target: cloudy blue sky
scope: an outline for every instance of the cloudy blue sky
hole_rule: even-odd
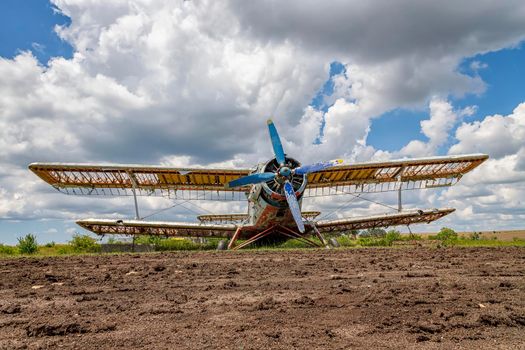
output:
[[[133,217],[130,198],[102,199],[71,197],[56,193],[27,170],[27,164],[34,161],[143,163],[181,166],[250,167],[272,155],[264,120],[273,115],[288,153],[304,162],[342,157],[348,162],[467,153],[488,153],[492,158],[453,188],[406,193],[406,207],[456,207],[458,212],[436,224],[417,228],[424,232],[446,224],[462,231],[525,228],[525,72],[525,2],[519,1],[406,1],[334,1],[327,3],[312,1],[156,1],[134,0],[103,1],[81,0],[23,1],[5,0],[0,5],[0,242],[16,243],[16,237],[32,231],[43,241],[65,241],[78,229],[73,220],[90,217]],[[162,220],[194,220],[195,213],[244,211],[244,203],[201,203],[182,205],[151,218]],[[355,200],[332,216],[351,216],[385,212],[389,209],[370,202]],[[328,214],[349,199],[340,196],[306,201],[306,209],[320,208]],[[144,215],[174,204],[164,199],[143,199],[140,204]],[[388,194],[369,198],[393,204],[396,196]]]

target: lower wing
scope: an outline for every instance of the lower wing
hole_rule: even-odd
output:
[[[320,232],[343,231],[358,230],[372,228],[385,227],[401,225],[407,225],[419,223],[429,223],[445,216],[455,211],[455,209],[449,208],[445,208],[441,209],[413,210],[398,213],[379,215],[364,217],[359,217],[331,220],[321,220],[314,223]]]
[[[230,238],[235,233],[237,226],[233,224],[206,224],[198,223],[150,221],[130,220],[89,219],[77,221],[77,224],[87,230],[99,235],[111,234],[134,235],[182,236],[183,237],[213,237]]]

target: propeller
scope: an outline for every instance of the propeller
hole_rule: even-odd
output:
[[[304,233],[305,229],[299,205],[292,185],[287,179],[284,183],[284,190],[286,198],[288,204],[295,222],[300,232]]]
[[[237,187],[264,182],[274,179],[276,175],[275,173],[266,172],[264,173],[257,173],[239,178],[235,180],[233,180],[226,184],[225,188],[232,188]]]
[[[330,167],[335,166],[342,163],[344,161],[341,159],[337,159],[331,161],[325,162],[321,162],[309,165],[301,166],[297,168],[293,169],[293,173],[298,175],[302,175],[323,170],[326,168]]]
[[[281,141],[276,128],[272,120],[268,119],[267,123],[272,144],[274,152],[276,159],[279,164],[279,165],[283,166],[285,162],[285,155]]]
[[[302,234],[305,230],[300,209],[291,180],[293,175],[305,175],[309,173],[320,171],[325,169],[342,163],[343,161],[339,159],[326,162],[321,162],[303,166],[292,169],[286,163],[286,159],[283,147],[277,130],[272,120],[268,119],[267,123],[275,158],[279,166],[275,173],[271,172],[256,173],[230,181],[224,187],[229,188],[238,187],[266,182],[275,179],[282,185],[281,189],[283,190],[287,202],[298,228]]]

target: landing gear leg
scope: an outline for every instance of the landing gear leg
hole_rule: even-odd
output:
[[[239,245],[232,248],[233,250],[237,250],[242,248],[248,245],[273,233],[276,227],[277,226],[273,226],[263,231],[258,233]]]
[[[233,248],[234,245],[236,240],[237,240],[241,232],[241,228],[239,225],[236,230],[234,234],[230,240],[227,247],[228,250]]]
[[[313,222],[309,222],[312,228],[316,235],[324,246],[325,246],[325,248],[329,249],[331,248],[315,225],[315,223]]]

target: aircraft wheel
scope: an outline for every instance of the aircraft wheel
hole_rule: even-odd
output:
[[[341,247],[340,246],[340,245],[338,241],[334,238],[330,238],[329,241],[330,245],[334,247],[335,248]]]
[[[217,246],[217,250],[226,250],[227,248],[228,242],[226,240],[223,240],[219,241],[219,242]]]

